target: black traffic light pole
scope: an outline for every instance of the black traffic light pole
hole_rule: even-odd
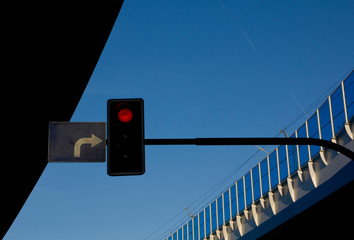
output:
[[[315,145],[325,147],[336,151],[346,156],[352,160],[354,160],[354,152],[347,148],[333,142],[325,140],[313,138],[190,138],[186,139],[145,139],[144,144],[147,145],[210,145]]]

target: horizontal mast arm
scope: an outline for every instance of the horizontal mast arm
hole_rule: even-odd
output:
[[[325,147],[339,152],[353,160],[354,160],[354,155],[353,151],[333,142],[321,139],[311,138],[189,138],[187,139],[145,139],[145,145],[315,145]]]

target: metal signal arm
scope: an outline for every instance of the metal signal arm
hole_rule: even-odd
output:
[[[210,145],[313,145],[320,146],[334,150],[346,156],[352,160],[354,160],[354,152],[349,149],[345,147],[327,140],[312,138],[187,138],[185,139],[145,139],[145,145],[205,145],[203,146]]]

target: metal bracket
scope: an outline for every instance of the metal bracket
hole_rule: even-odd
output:
[[[269,191],[268,194],[270,204],[273,214],[276,215],[277,213],[277,205],[274,198],[274,193],[271,191]]]
[[[240,215],[238,215],[236,216],[237,224],[241,237],[242,236],[244,235],[244,226],[242,218]]]
[[[296,200],[296,194],[295,189],[293,185],[293,181],[291,177],[288,177],[287,179],[287,183],[290,195],[293,202],[297,201]]]
[[[347,133],[352,140],[354,139],[354,136],[352,135],[354,135],[352,131],[351,132],[350,123],[345,123],[345,129]]]

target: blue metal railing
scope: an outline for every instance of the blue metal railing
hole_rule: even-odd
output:
[[[202,240],[219,229],[244,211],[250,208],[251,204],[257,202],[262,196],[266,196],[270,190],[273,190],[290,176],[305,167],[309,160],[315,159],[323,147],[306,145],[292,146],[282,145],[277,148],[241,178],[226,191],[218,197],[198,214],[166,239],[169,240]],[[289,138],[317,138],[332,141],[336,141],[338,134],[343,132],[344,125],[350,125],[354,119],[354,70],[348,76],[305,123],[292,134]]]

